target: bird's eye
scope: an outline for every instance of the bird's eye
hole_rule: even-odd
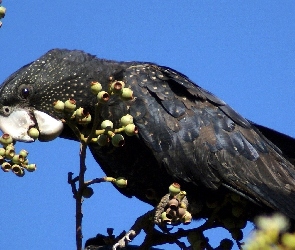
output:
[[[30,92],[28,88],[24,88],[22,89],[22,93],[21,93],[23,98],[27,98],[29,96]]]
[[[19,88],[19,94],[22,99],[26,99],[33,93],[31,93],[32,91],[31,86],[25,85],[21,85]]]

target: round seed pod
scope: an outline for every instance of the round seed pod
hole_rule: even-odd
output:
[[[107,145],[109,141],[109,137],[107,135],[103,134],[102,134],[100,135],[99,135],[97,139],[97,143],[101,146],[103,146]]]
[[[4,148],[0,148],[0,156],[5,156],[5,152],[6,150]]]
[[[133,124],[127,124],[129,125],[125,126],[124,131],[126,134],[126,135],[131,136],[136,135],[138,132],[138,128]]]
[[[5,152],[5,158],[8,159],[12,159],[15,154],[15,152],[14,148],[7,148]]]
[[[129,124],[133,124],[133,117],[129,114],[126,115],[122,117],[121,116],[120,122],[121,126],[127,126]]]
[[[121,92],[121,97],[122,99],[127,101],[128,100],[132,100],[133,98],[133,91],[129,88],[123,88]]]
[[[32,128],[29,129],[28,134],[31,138],[36,139],[34,140],[38,139],[38,138],[40,134],[37,128],[32,127]]]
[[[90,123],[91,121],[91,116],[92,115],[88,114],[86,116],[80,119],[78,119],[78,123],[82,125],[85,125]]]
[[[91,87],[89,88],[91,88],[91,92],[96,95],[102,90],[102,85],[98,82],[93,81],[93,82],[90,83]]]
[[[64,110],[65,105],[64,102],[63,102],[59,100],[58,100],[54,102],[53,105],[55,111],[58,112],[63,112]]]
[[[12,157],[11,161],[15,164],[20,164],[24,162],[24,157],[22,155],[16,154]]]
[[[13,164],[11,168],[13,173],[20,177],[23,177],[25,173],[23,169],[20,165],[16,164]]]
[[[36,164],[27,164],[29,165],[25,165],[27,166],[25,167],[28,172],[33,172],[37,169]]]
[[[118,177],[115,181],[116,186],[118,186],[120,188],[125,188],[127,185],[127,180],[123,177]]]
[[[75,111],[75,115],[77,119],[81,119],[87,115],[85,111],[84,112],[84,108],[81,107],[79,108]]]
[[[111,139],[113,146],[118,147],[124,146],[125,142],[124,137],[120,134],[116,134],[112,137],[112,141]]]
[[[12,166],[11,165],[11,164],[7,162],[3,162],[5,163],[2,163],[1,168],[4,172],[9,172],[10,171]]]
[[[13,143],[13,138],[8,134],[4,133],[0,138],[0,142],[3,146],[7,146],[9,144]]]
[[[23,149],[21,151],[20,149],[19,155],[22,155],[25,159],[28,155],[28,151],[27,151]]]
[[[171,196],[175,196],[176,195],[181,191],[180,189],[180,185],[178,183],[174,183],[170,185],[169,188],[169,192]]]
[[[85,198],[90,198],[94,193],[93,189],[90,187],[85,187],[82,192],[82,196]]]
[[[112,129],[113,127],[113,122],[112,122],[109,120],[104,120],[101,124],[101,129],[105,129],[109,127]]]
[[[120,94],[122,90],[125,86],[125,83],[122,81],[115,81],[111,83],[110,90],[115,94]]]
[[[64,104],[64,111],[70,113],[75,111],[76,107],[76,101],[74,99],[71,99],[67,100]]]
[[[100,103],[106,103],[110,98],[109,94],[105,91],[101,91],[97,94],[97,98]]]
[[[5,17],[6,9],[5,7],[1,6],[0,7],[0,19]]]

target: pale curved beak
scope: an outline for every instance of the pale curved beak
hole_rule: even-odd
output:
[[[5,133],[11,135],[14,140],[19,141],[27,142],[31,142],[36,141],[28,135],[28,130],[32,127],[38,128],[40,135],[38,139],[41,141],[49,141],[54,139],[59,136],[63,129],[63,125],[62,121],[56,119],[50,116],[43,112],[35,110],[33,112],[34,119],[28,110],[22,109],[13,111],[9,116],[0,116],[0,129]]]

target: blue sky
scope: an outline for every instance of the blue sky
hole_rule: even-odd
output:
[[[20,67],[36,59],[50,49],[55,48],[81,49],[103,58],[128,61],[149,61],[171,67],[187,75],[199,85],[220,97],[246,118],[295,137],[294,95],[295,91],[295,1],[290,1],[157,1],[102,1],[92,0],[75,2],[67,0],[59,1],[2,1],[7,10],[7,15],[3,20],[3,26],[0,30],[0,82]],[[17,149],[25,148],[30,151],[29,159],[39,167],[35,173],[29,173],[23,178],[18,178],[10,173],[0,173],[1,182],[0,189],[0,210],[2,214],[0,218],[0,248],[12,250],[23,249],[75,249],[75,209],[70,187],[67,183],[67,172],[78,172],[78,143],[58,139],[48,143],[16,144]],[[109,184],[104,183],[94,186],[95,195],[84,203],[84,221],[83,228],[85,240],[99,232],[105,233],[107,227],[114,227],[116,234],[129,228],[137,217],[151,208],[135,199],[129,199],[122,196]],[[87,164],[87,178],[102,177],[104,174],[88,153]],[[167,245],[164,249],[176,249],[176,247]],[[139,243],[141,239],[133,243]]]

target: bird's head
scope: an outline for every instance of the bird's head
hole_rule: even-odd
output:
[[[110,72],[103,70],[108,61],[98,59],[91,55],[80,51],[75,51],[55,49],[50,51],[35,61],[23,67],[14,73],[5,80],[0,89],[0,128],[3,132],[11,135],[15,140],[29,142],[35,140],[28,134],[28,130],[32,127],[36,127],[40,132],[39,141],[49,141],[59,136],[62,131],[64,126],[61,120],[63,115],[55,111],[53,103],[58,100],[66,101],[71,98],[76,101],[77,107],[92,108],[96,98],[90,91],[90,83],[95,80],[100,81],[103,86],[107,86],[107,76]]]

